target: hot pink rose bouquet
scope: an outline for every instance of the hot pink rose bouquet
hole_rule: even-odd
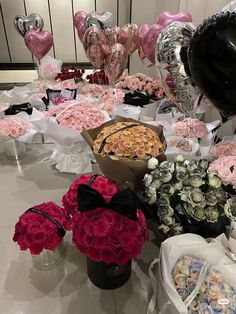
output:
[[[69,190],[63,197],[63,202],[65,210],[72,218],[71,224],[73,236],[73,242],[78,249],[92,260],[97,262],[101,261],[108,264],[113,262],[119,266],[125,265],[131,259],[139,255],[144,242],[148,239],[148,233],[144,214],[137,208],[138,204],[136,196],[130,189],[119,191],[118,186],[106,177],[98,175],[84,175],[72,183]]]
[[[137,212],[137,221],[134,221],[107,208],[98,208],[91,211],[82,213],[78,212],[74,218],[73,237],[73,241],[77,248],[91,259],[95,261],[101,261],[107,263],[114,263],[120,266],[125,265],[130,259],[134,258],[140,254],[142,246],[148,238],[148,233],[144,215],[139,209]]]
[[[221,157],[217,159],[210,164],[209,171],[216,173],[218,175],[225,185],[228,185],[231,184],[235,190],[236,188],[236,156],[224,156],[226,157]]]
[[[95,128],[99,126],[105,122],[105,117],[102,111],[94,106],[84,102],[85,101],[76,100],[78,101],[68,101],[58,106],[56,106],[51,109],[46,113],[45,118],[55,117],[58,124],[79,131],[91,129]]]
[[[41,253],[43,249],[50,250],[54,250],[62,241],[65,234],[64,228],[66,229],[68,226],[69,220],[63,209],[52,202],[48,202],[46,203],[40,204],[33,207],[20,216],[19,220],[15,226],[15,232],[13,237],[13,241],[18,243],[21,250],[25,250],[29,249],[32,254],[37,255]]]
[[[230,156],[236,156],[236,142],[234,141],[222,141],[220,142],[214,146],[213,151],[213,153],[217,158],[221,157]]]
[[[15,139],[22,135],[26,133],[26,132],[29,127],[29,123],[26,121],[20,118],[13,116],[15,117],[7,117],[3,119],[0,119],[0,135],[7,136],[11,137]]]
[[[203,139],[207,138],[208,134],[208,130],[206,124],[203,122],[197,119],[191,118],[185,118],[184,120],[180,121],[174,123],[174,128],[178,137],[179,136],[186,138],[186,137],[193,138]]]
[[[62,201],[64,208],[65,212],[71,217],[73,217],[79,211],[78,204],[78,188],[79,184],[87,184],[91,181],[91,187],[92,187],[96,190],[103,196],[106,201],[110,201],[111,197],[119,191],[119,187],[109,179],[101,175],[95,176],[91,174],[87,174],[89,175],[82,175],[71,184],[67,193],[63,196]]]

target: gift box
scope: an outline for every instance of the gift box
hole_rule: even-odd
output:
[[[98,163],[103,174],[110,179],[118,182],[122,184],[126,182],[133,187],[137,189],[142,189],[142,181],[144,174],[148,171],[147,166],[147,161],[138,159],[124,158],[117,158],[114,156],[102,156],[98,154],[93,152],[95,158]],[[113,125],[118,122],[132,122],[137,123],[146,127],[154,131],[158,136],[161,142],[164,146],[164,152],[166,145],[165,139],[163,134],[163,130],[162,126],[152,126],[145,123],[139,122],[133,119],[116,116],[116,118],[112,120],[105,123],[99,127],[91,130],[85,131],[81,133],[84,138],[92,149],[95,141],[98,135],[105,127]],[[163,151],[158,157],[159,160],[162,161],[166,158]]]

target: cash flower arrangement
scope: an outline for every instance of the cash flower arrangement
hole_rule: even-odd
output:
[[[133,92],[143,92],[155,99],[162,98],[163,96],[164,90],[163,90],[159,81],[152,78],[142,73],[137,73],[133,75],[126,75],[122,76],[116,84],[117,89],[118,88],[127,89]]]
[[[78,210],[73,216],[72,228],[73,238],[73,242],[80,252],[87,255],[91,260],[98,262],[103,262],[107,264],[113,263],[119,266],[122,266],[128,263],[130,259],[134,258],[140,254],[142,246],[148,238],[148,234],[145,217],[141,210],[137,209],[137,205],[134,194],[130,189],[120,191],[117,185],[113,183],[105,177],[93,175],[95,176],[83,176],[79,181],[87,184],[76,182],[76,186],[78,194]]]
[[[161,141],[158,136],[153,130],[146,127],[145,126],[135,122],[118,122],[114,124],[103,128],[101,132],[98,135],[95,141],[93,146],[94,152],[103,156],[107,156],[107,155],[119,157],[139,159],[147,161],[151,157],[158,157],[165,149],[165,145]]]
[[[212,224],[216,224],[221,221],[221,216],[227,220],[224,215],[224,205],[229,196],[223,188],[221,179],[215,174],[209,171],[209,162],[203,159],[198,161],[192,160],[184,160],[183,155],[177,155],[175,162],[171,162],[165,161],[159,164],[158,159],[151,158],[148,163],[148,167],[152,170],[150,174],[146,174],[144,178],[144,182],[146,189],[146,196],[148,203],[155,206],[160,232],[167,236],[172,236],[188,232],[195,232],[201,227],[201,223],[204,223],[204,229],[210,228]]]
[[[94,106],[84,102],[85,101],[76,100],[78,101],[67,101],[60,105],[61,106],[56,106],[49,110],[45,115],[45,119],[56,118],[57,123],[61,125],[78,131],[82,131],[84,129],[89,130],[87,129],[92,129],[97,127],[104,123],[105,117],[102,111]]]
[[[26,133],[28,128],[29,128],[29,123],[23,119],[16,117],[6,117],[8,118],[0,119],[0,135],[7,136],[11,137],[15,139],[22,135]]]
[[[205,260],[195,256],[186,255],[179,258],[172,269],[172,276],[174,287],[184,302],[190,294],[195,290],[197,294],[188,307],[188,314],[199,313],[234,313],[235,311],[235,300],[234,302],[236,292],[235,290],[225,276],[219,270],[212,266]],[[202,284],[198,287],[198,282],[200,282],[201,272],[204,268],[207,269],[206,275],[204,276]],[[227,300],[227,305],[220,304],[219,299]]]
[[[65,230],[63,230],[68,228],[69,220],[63,209],[52,202],[49,202],[37,205],[36,205],[25,212],[21,215],[18,221],[15,226],[15,232],[13,237],[13,241],[17,243],[21,250],[25,250],[29,249],[31,254],[37,255],[41,253],[44,249],[53,251],[62,241],[65,234]]]

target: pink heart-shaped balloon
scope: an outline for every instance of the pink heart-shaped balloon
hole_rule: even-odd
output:
[[[138,31],[138,41],[141,48],[146,58],[153,64],[155,64],[155,47],[157,39],[163,29],[164,28],[160,25],[154,24],[151,26],[146,24],[142,26],[141,26]]]
[[[83,38],[86,30],[84,22],[87,15],[87,13],[83,11],[79,11],[75,13],[74,20],[74,25],[77,31],[78,35],[79,38],[81,42],[83,42]]]
[[[27,47],[36,58],[40,60],[46,55],[51,48],[53,44],[53,37],[51,33],[46,31],[33,30],[29,30],[26,34],[24,38],[25,43]]]
[[[127,53],[130,55],[137,49],[138,49],[138,38],[137,36],[138,32],[138,28],[137,24],[127,24],[120,30],[118,38],[118,42],[122,44],[125,48]]]
[[[190,13],[186,12],[181,12],[177,14],[173,14],[168,11],[164,11],[166,12],[162,12],[157,18],[156,24],[160,25],[164,28],[171,24],[171,23],[175,21],[184,22],[192,22],[192,17]]]

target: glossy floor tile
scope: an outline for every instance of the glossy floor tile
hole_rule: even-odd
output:
[[[70,234],[66,235],[67,256],[64,262],[55,269],[50,271],[38,271],[33,268],[30,254],[26,252],[21,252],[18,247],[12,240],[14,225],[21,214],[33,204],[51,200],[59,204],[62,196],[76,175],[60,173],[49,165],[49,159],[53,146],[49,144],[34,144],[29,147],[27,158],[18,163],[6,159],[2,151],[4,146],[0,144],[0,178],[1,182],[0,231],[0,314],[98,314],[102,313],[113,314],[146,314],[147,305],[151,292],[150,282],[148,276],[148,268],[150,261],[158,255],[158,246],[152,240],[144,246],[141,256],[133,262],[131,278],[124,286],[113,291],[107,291],[96,288],[88,279],[86,271],[86,258],[73,247]]]

